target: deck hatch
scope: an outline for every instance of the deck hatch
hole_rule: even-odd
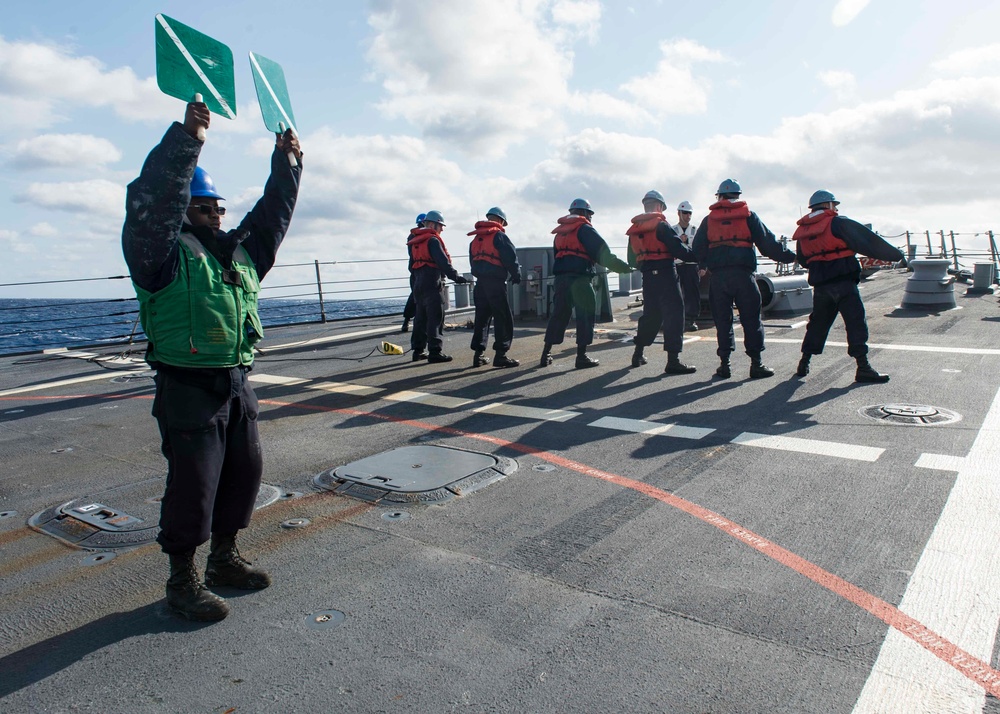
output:
[[[892,403],[864,407],[858,412],[864,416],[886,423],[922,426],[950,424],[962,420],[961,415],[953,411],[929,405],[901,403]]]
[[[154,478],[78,498],[43,510],[28,518],[28,525],[34,529],[75,547],[99,551],[144,545],[154,541],[159,531],[158,525],[161,496],[164,482],[163,478]],[[259,509],[276,502],[285,491],[269,484],[261,484],[254,509]]]
[[[403,447],[384,452],[338,467],[326,470],[314,477],[314,482],[318,487],[373,502],[384,500],[392,502],[442,502],[478,489],[505,477],[516,470],[517,464],[513,459],[450,447],[431,445],[417,445]]]

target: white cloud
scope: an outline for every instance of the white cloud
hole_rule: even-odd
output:
[[[36,237],[50,238],[59,235],[59,231],[52,225],[46,222],[41,222],[34,225],[28,230],[29,234]]]
[[[77,57],[65,48],[53,45],[22,41],[7,41],[0,37],[0,96],[7,108],[9,102],[17,102],[32,110],[30,126],[46,127],[65,119],[60,113],[62,106],[111,107],[120,116],[129,120],[162,121],[177,116],[179,103],[161,94],[153,77],[139,79],[129,67],[108,69],[95,57]],[[0,126],[6,127],[23,125],[6,117],[0,118]],[[11,113],[8,108],[3,115]]]
[[[562,126],[558,112],[569,96],[567,83],[573,69],[570,43],[592,30],[600,15],[596,2],[573,3],[532,0],[499,3],[491,0],[446,0],[428,5],[399,0],[381,0],[368,20],[375,32],[367,55],[387,95],[379,106],[389,117],[402,117],[418,127],[427,138],[449,141],[470,153],[498,157],[511,145],[531,135],[555,135]]]
[[[560,26],[572,28],[577,32],[591,40],[595,40],[599,29],[602,11],[601,5],[598,0],[557,0],[553,3],[551,12],[553,21]]]
[[[671,114],[697,114],[707,111],[709,83],[707,79],[694,77],[692,66],[696,63],[728,61],[721,53],[707,48],[691,40],[662,41],[660,48],[663,55],[653,73],[632,79],[621,86],[622,90],[634,97],[636,104],[651,111],[660,117]]]
[[[832,11],[831,20],[834,26],[841,27],[845,26],[854,20],[864,9],[869,4],[870,0],[839,0]]]
[[[76,134],[44,134],[18,142],[11,162],[16,168],[25,169],[60,167],[76,167],[85,169],[110,163],[117,163],[123,156],[116,146],[106,139],[90,135]]]
[[[29,255],[38,253],[37,247],[29,241],[23,240],[17,231],[6,229],[0,229],[0,249],[6,255],[12,254]]]
[[[820,73],[818,77],[821,82],[835,93],[838,97],[843,98],[849,97],[853,95],[856,89],[857,84],[854,75],[850,72],[838,70],[829,70]]]
[[[33,182],[21,193],[16,195],[13,200],[20,203],[26,203],[41,208],[73,213],[87,214],[97,218],[124,218],[125,187],[104,179],[95,179],[79,182],[42,183]]]
[[[985,46],[968,48],[955,52],[942,59],[932,63],[932,69],[943,73],[963,75],[987,73],[995,74],[1000,68],[1000,43],[995,43]]]

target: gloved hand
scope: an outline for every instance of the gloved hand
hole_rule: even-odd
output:
[[[633,271],[632,267],[620,259],[616,259],[609,267],[609,269],[616,273],[621,274],[627,274]]]
[[[457,275],[454,279],[454,284],[466,284],[472,281],[461,275]]]
[[[515,285],[517,285],[521,283],[521,277],[519,273],[512,276],[511,277],[511,283]]]

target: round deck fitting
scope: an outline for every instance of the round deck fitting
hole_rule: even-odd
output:
[[[324,610],[307,616],[305,619],[306,626],[315,630],[326,630],[334,628],[338,626],[345,621],[346,616],[343,612],[335,610]]]
[[[865,406],[858,412],[863,416],[886,423],[905,425],[927,426],[948,424],[960,421],[963,416],[953,411],[929,405],[894,403],[890,404]]]
[[[304,518],[293,518],[282,522],[280,527],[287,529],[295,529],[307,527],[311,524],[311,520]]]

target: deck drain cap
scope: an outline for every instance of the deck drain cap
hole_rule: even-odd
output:
[[[381,519],[389,521],[403,521],[411,519],[411,514],[403,511],[389,511],[381,515]]]
[[[534,471],[543,472],[552,472],[557,468],[551,464],[537,464],[532,467]]]
[[[940,425],[958,422],[963,418],[960,414],[946,409],[929,405],[898,403],[867,406],[858,411],[864,416],[886,423],[923,426],[928,425]]]
[[[116,557],[116,553],[112,552],[95,552],[82,559],[81,563],[86,566],[93,566],[108,562]]]
[[[334,628],[344,622],[346,616],[343,612],[335,610],[324,610],[308,615],[305,619],[306,626],[315,630],[326,630]]]
[[[294,518],[282,522],[280,527],[288,529],[294,529],[303,528],[310,525],[311,521],[305,518]]]

